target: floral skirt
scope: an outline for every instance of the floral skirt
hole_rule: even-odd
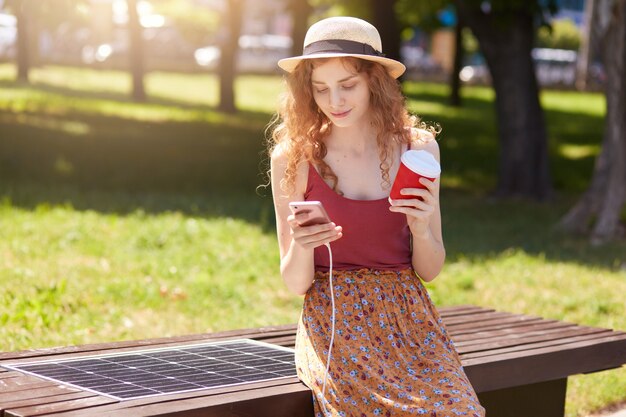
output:
[[[356,271],[335,271],[333,277],[336,314],[335,335],[325,393],[322,397],[331,332],[331,304],[328,274],[318,272],[312,285],[306,295],[297,333],[296,346],[296,365],[300,379],[312,390],[316,417],[324,416],[323,402],[329,415],[352,417],[425,415],[431,417],[464,416],[483,417],[485,412],[478,402],[476,395],[462,368],[459,357],[425,288],[412,270],[396,271],[380,271],[364,269]]]

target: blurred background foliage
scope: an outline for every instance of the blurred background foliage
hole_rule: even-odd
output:
[[[581,43],[581,33],[579,28],[569,19],[563,19],[552,22],[551,26],[546,26],[539,28],[537,38],[537,46],[544,48],[561,49],[577,51],[580,47]]]

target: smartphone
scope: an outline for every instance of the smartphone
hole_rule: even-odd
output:
[[[308,226],[318,224],[323,224],[331,222],[330,218],[324,208],[320,201],[300,201],[296,202],[290,202],[289,206],[293,214],[308,213],[308,218],[301,223],[298,224],[301,226]]]

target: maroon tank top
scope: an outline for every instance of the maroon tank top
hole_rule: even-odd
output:
[[[357,200],[344,197],[336,193],[322,178],[313,165],[309,164],[308,182],[304,200],[317,200],[321,201],[333,222],[343,228],[343,237],[331,243],[333,258],[333,270],[354,270],[364,268],[383,270],[402,270],[412,267],[411,258],[410,233],[405,214],[390,212],[388,198],[373,200]],[[328,250],[324,245],[314,249],[315,271],[329,271],[329,261]]]

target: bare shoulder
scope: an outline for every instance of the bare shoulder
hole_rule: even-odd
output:
[[[279,186],[287,176],[287,173],[290,169],[290,155],[286,148],[280,144],[271,151],[271,176],[275,185]],[[293,184],[296,194],[304,192],[308,178],[308,165],[306,160],[300,160],[295,165],[295,173],[293,170]]]
[[[418,150],[425,150],[433,154],[438,161],[440,158],[440,152],[438,143],[435,139],[435,136],[430,132],[428,130],[416,128],[412,128],[411,133],[411,149]]]
[[[285,165],[287,164],[288,156],[284,145],[279,143],[279,144],[272,149],[270,157],[271,157],[272,166],[273,165]]]

